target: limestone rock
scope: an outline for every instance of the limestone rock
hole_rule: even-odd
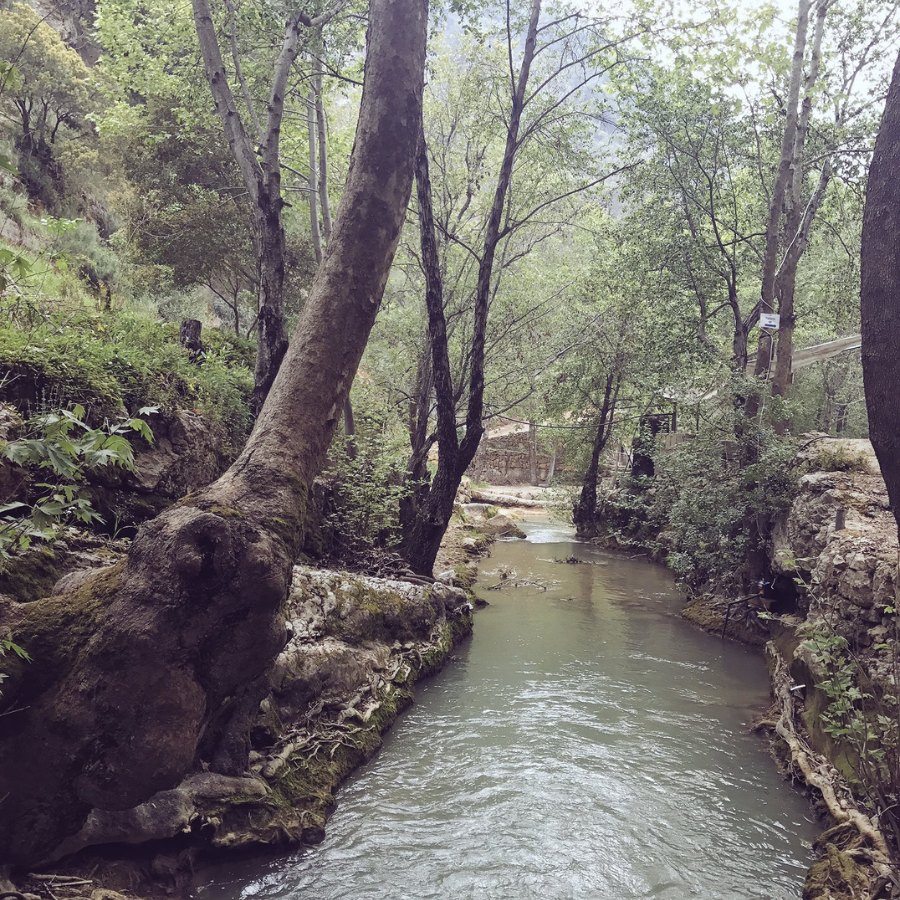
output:
[[[501,537],[522,538],[526,538],[525,534],[509,516],[501,514],[496,514],[486,520],[483,524],[479,525],[479,530],[489,537],[497,538]]]
[[[434,671],[446,659],[455,642],[471,630],[471,608],[464,590],[438,582],[428,585],[297,566],[287,604],[288,640],[266,677],[270,692],[261,702],[250,736],[253,745],[247,760],[250,771],[242,776],[228,776],[205,770],[203,763],[175,789],[162,791],[135,808],[123,810],[93,809],[79,832],[63,841],[50,858],[57,859],[87,847],[111,843],[137,844],[205,830],[216,847],[239,848],[263,844],[312,843],[322,839],[325,820],[333,804],[332,793],[340,782],[379,747],[382,732],[411,700],[414,679]]]

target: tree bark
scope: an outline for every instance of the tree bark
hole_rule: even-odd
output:
[[[428,309],[434,385],[437,406],[439,458],[437,472],[417,515],[404,537],[403,554],[417,574],[431,575],[441,541],[451,518],[456,494],[463,475],[475,456],[483,433],[485,344],[494,260],[501,233],[501,222],[519,143],[519,132],[531,67],[535,53],[542,0],[533,0],[518,78],[512,83],[513,93],[504,152],[486,228],[475,293],[473,329],[471,343],[468,403],[463,441],[457,435],[455,400],[447,348],[446,324],[443,309],[443,287],[435,233],[427,150],[422,126],[416,170],[422,255],[426,278],[426,304]]]
[[[896,352],[900,337],[900,179],[896,176],[900,168],[900,56],[894,70],[868,176],[862,233],[861,274],[861,305],[862,361],[870,437],[885,480],[892,509],[900,530],[900,391],[900,355]]]
[[[608,441],[616,405],[620,381],[620,377],[610,372],[607,376],[603,401],[592,450],[590,463],[583,479],[581,493],[573,514],[574,524],[579,535],[590,536],[596,532],[596,506],[598,482],[601,456]]]
[[[324,255],[323,242],[326,248],[333,230],[328,193],[326,132],[322,88],[322,61],[317,56],[313,62],[314,72],[312,88],[306,102],[306,113],[308,136],[308,160],[309,166],[308,193],[311,239],[316,260],[320,265]],[[355,440],[355,420],[351,399],[348,393],[343,412],[344,430],[347,440],[347,454],[350,459],[357,459],[357,448]],[[320,35],[316,44],[318,53],[322,52]]]
[[[210,487],[187,498],[141,529],[125,565],[103,572],[73,594],[0,608],[18,640],[35,653],[35,664],[21,667],[4,686],[3,705],[17,711],[0,719],[0,863],[29,864],[39,860],[80,827],[92,807],[126,810],[177,784],[185,774],[202,766],[227,774],[245,771],[249,728],[265,690],[266,672],[286,639],[281,612],[301,538],[301,524],[311,484],[323,462],[382,297],[407,207],[421,111],[427,18],[426,0],[372,0],[363,93],[353,154],[333,236],[290,347],[246,448],[228,472]]]
[[[798,123],[799,98],[811,0],[799,0],[797,22],[786,109],[786,116],[779,162],[770,202],[766,231],[766,242],[763,262],[760,307],[761,314],[774,313],[776,298],[776,278],[778,267],[778,252],[780,244],[782,211],[790,180]],[[759,380],[767,376],[771,365],[773,334],[760,329],[754,374]],[[755,418],[759,411],[759,397],[754,393],[748,398],[745,408],[747,418]]]
[[[404,478],[405,492],[400,500],[399,519],[402,534],[407,535],[413,526],[422,503],[428,496],[428,454],[436,439],[429,433],[432,388],[431,347],[427,344],[419,353],[413,397],[409,400],[408,431],[410,442],[410,453]]]
[[[202,324],[199,320],[191,319],[185,319],[181,322],[179,335],[181,345],[187,349],[192,355],[198,353],[203,350],[203,346],[201,336]]]

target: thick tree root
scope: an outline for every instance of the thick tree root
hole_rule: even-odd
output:
[[[787,665],[780,654],[775,654],[775,670],[772,677],[773,689],[780,714],[775,724],[775,730],[789,748],[792,762],[799,770],[807,784],[820,792],[829,813],[839,825],[852,828],[867,847],[858,851],[865,855],[879,877],[891,878],[891,867],[889,850],[884,836],[870,818],[857,807],[849,791],[844,791],[838,796],[840,776],[824,758],[813,751],[798,732],[795,723],[794,699]]]

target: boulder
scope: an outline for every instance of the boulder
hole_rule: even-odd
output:
[[[479,530],[488,537],[495,538],[507,537],[512,538],[526,538],[525,534],[511,517],[503,514],[497,514],[487,519],[483,524],[479,524]]]
[[[175,789],[161,791],[139,806],[124,810],[93,809],[79,832],[63,841],[51,855],[53,860],[88,847],[108,843],[138,844],[192,833],[222,849],[320,841],[337,785],[380,747],[381,735],[411,701],[413,683],[443,665],[455,643],[471,631],[471,608],[464,590],[438,582],[428,585],[296,566],[287,606],[288,641],[267,675],[268,693],[260,704],[251,732],[250,770],[237,777],[207,771],[203,763]]]

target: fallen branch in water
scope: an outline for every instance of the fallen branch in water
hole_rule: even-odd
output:
[[[503,507],[544,508],[545,504],[539,501],[531,500],[511,494],[506,494],[473,490],[471,496],[473,502],[487,503],[494,506]]]

